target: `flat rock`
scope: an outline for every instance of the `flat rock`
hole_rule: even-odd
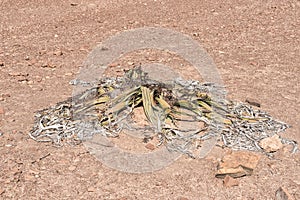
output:
[[[275,199],[278,200],[295,200],[295,198],[293,198],[285,188],[281,187],[276,191],[275,195]]]
[[[275,152],[282,148],[283,146],[283,145],[280,138],[277,134],[276,134],[271,137],[265,138],[261,140],[259,144],[265,151],[270,153],[271,152]]]
[[[236,178],[251,175],[256,167],[261,156],[257,154],[252,152],[240,151],[234,151],[230,153],[225,155],[219,163],[218,166],[218,170],[216,174],[217,179],[218,178],[223,178],[227,175]]]

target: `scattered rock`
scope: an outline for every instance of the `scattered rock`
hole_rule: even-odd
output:
[[[253,106],[260,107],[261,107],[261,104],[256,101],[257,100],[250,98],[248,98],[244,101],[247,103]]]
[[[275,199],[278,200],[295,200],[289,193],[285,188],[281,187],[276,191],[275,195]]]
[[[218,178],[223,178],[227,175],[232,176],[230,177],[236,178],[244,176],[251,175],[256,167],[261,156],[257,154],[252,152],[240,151],[234,151],[224,156],[218,165],[218,170],[216,174],[217,179]]]
[[[96,191],[96,188],[92,186],[90,186],[87,190],[89,191],[87,192],[92,192]]]
[[[271,137],[266,138],[261,140],[259,144],[265,151],[271,153],[271,152],[275,152],[282,148],[283,146],[283,145],[280,138],[277,134],[276,134]]]
[[[152,151],[155,150],[155,145],[154,145],[151,143],[147,143],[145,146],[146,148]]]
[[[28,85],[32,85],[34,82],[31,80],[30,79],[27,83]]]
[[[11,72],[10,71],[9,76],[21,76],[23,75],[19,72]]]
[[[57,55],[58,56],[63,55],[63,52],[61,50],[57,50],[53,52],[53,55]]]
[[[239,185],[239,181],[238,180],[233,178],[230,176],[226,175],[223,181],[223,185],[226,187],[230,187],[237,186]]]
[[[0,62],[0,67],[3,67],[4,66],[4,62]]]
[[[128,61],[130,62],[127,62],[128,65],[134,65],[134,62]]]
[[[77,6],[79,4],[77,3],[70,3],[71,6]]]

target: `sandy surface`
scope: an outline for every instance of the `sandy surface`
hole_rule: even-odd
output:
[[[56,148],[52,144],[35,142],[27,136],[33,124],[34,111],[48,107],[71,96],[73,91],[68,81],[74,79],[89,52],[100,42],[109,36],[124,30],[147,26],[165,27],[187,34],[200,43],[209,53],[217,66],[231,99],[242,101],[249,97],[257,99],[262,105],[262,109],[267,111],[276,118],[286,122],[293,127],[285,133],[285,137],[300,141],[300,112],[299,108],[300,86],[300,41],[299,37],[300,17],[300,2],[296,0],[288,1],[236,1],[230,0],[216,3],[193,0],[188,3],[176,0],[132,1],[99,1],[93,0],[86,2],[77,0],[71,1],[31,1],[19,0],[15,1],[1,0],[0,6],[0,107],[5,113],[0,115],[0,199],[7,199],[190,199],[274,199],[275,191],[281,186],[285,187],[295,199],[300,199],[300,153],[292,155],[285,151],[281,151],[275,154],[275,158],[271,160],[263,156],[252,176],[240,178],[239,186],[228,188],[223,186],[222,180],[214,177],[218,160],[225,150],[215,149],[206,159],[194,160],[184,156],[171,165],[160,171],[146,174],[126,174],[104,166],[86,151],[83,145],[73,147],[67,146]],[[140,53],[142,60],[153,60],[149,55]],[[168,60],[175,65],[180,65],[180,59]]]

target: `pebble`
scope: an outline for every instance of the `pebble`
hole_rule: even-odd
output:
[[[57,55],[58,56],[63,55],[63,52],[61,50],[57,50],[53,52],[53,55]]]
[[[43,68],[56,68],[56,65],[54,65],[47,63],[45,63],[40,66]]]
[[[27,81],[28,86],[29,85],[32,85],[34,82],[31,80]]]
[[[230,153],[225,155],[218,164],[218,169],[216,175],[217,178],[223,178],[227,176],[225,175],[228,175],[234,178],[242,177],[244,176],[251,175],[256,167],[260,159],[260,155],[252,152],[240,151],[235,151],[234,152],[230,152]]]
[[[226,187],[230,187],[237,186],[239,185],[239,181],[236,179],[235,179],[228,175],[226,175],[223,181],[223,185]]]
[[[248,98],[244,101],[247,103],[253,106],[260,107],[261,107],[261,106],[260,102],[259,104],[257,100],[249,98]]]
[[[90,192],[94,192],[96,189],[96,188],[92,186],[87,189],[89,193]]]
[[[154,145],[150,143],[149,143],[145,145],[146,148],[152,151],[155,150],[155,145]]]
[[[23,75],[19,72],[11,72],[10,71],[9,76],[20,76]]]

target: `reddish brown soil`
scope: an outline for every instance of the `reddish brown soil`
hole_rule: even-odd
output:
[[[292,126],[284,136],[300,141],[300,99],[300,48],[300,2],[296,0],[278,1],[238,1],[228,0],[221,3],[177,0],[105,1],[92,0],[87,2],[77,0],[71,1],[49,1],[1,0],[0,8],[0,108],[4,109],[4,114],[0,114],[0,195],[0,199],[185,199],[274,199],[276,190],[281,186],[285,187],[295,199],[300,199],[300,153],[292,155],[283,150],[275,154],[275,159],[271,160],[263,156],[253,175],[239,179],[239,186],[228,188],[224,187],[221,179],[214,178],[217,162],[223,151],[217,148],[207,159],[194,160],[184,156],[170,166],[160,171],[147,174],[127,174],[110,169],[104,166],[86,151],[83,145],[58,148],[48,143],[37,143],[27,136],[33,124],[34,111],[48,107],[71,96],[72,88],[68,82],[75,78],[79,68],[89,53],[99,42],[116,33],[128,29],[147,26],[166,27],[187,34],[199,42],[213,58],[221,74],[231,99],[243,101],[248,97],[255,98],[262,104],[262,108],[278,119],[286,122]]]

